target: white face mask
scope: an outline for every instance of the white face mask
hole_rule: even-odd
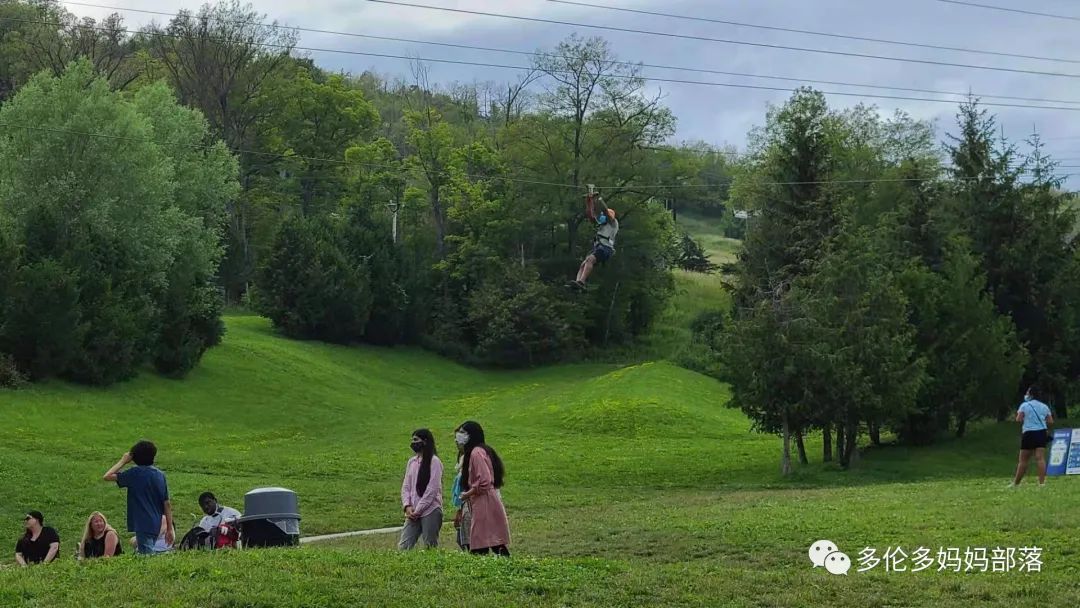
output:
[[[463,431],[459,431],[455,433],[455,442],[460,446],[465,446],[469,441],[469,434]]]

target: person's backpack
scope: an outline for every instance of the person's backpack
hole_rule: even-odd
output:
[[[196,525],[184,536],[179,544],[179,549],[183,550],[206,549],[211,547],[210,542],[211,533]]]
[[[238,528],[233,523],[223,523],[208,532],[197,525],[184,536],[179,545],[179,550],[184,550],[234,548],[238,546],[238,542],[240,535]]]

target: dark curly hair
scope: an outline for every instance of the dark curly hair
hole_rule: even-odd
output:
[[[136,465],[143,466],[150,466],[154,464],[157,452],[157,448],[152,442],[145,440],[141,440],[132,447],[130,451],[133,460]]]

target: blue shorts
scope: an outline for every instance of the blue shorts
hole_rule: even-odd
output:
[[[599,263],[603,263],[609,260],[614,254],[614,249],[605,245],[596,243],[591,253]]]

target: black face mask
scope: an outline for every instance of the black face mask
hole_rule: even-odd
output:
[[[417,441],[418,442],[413,442],[409,445],[414,452],[419,453],[422,451],[424,444],[425,443]]]

